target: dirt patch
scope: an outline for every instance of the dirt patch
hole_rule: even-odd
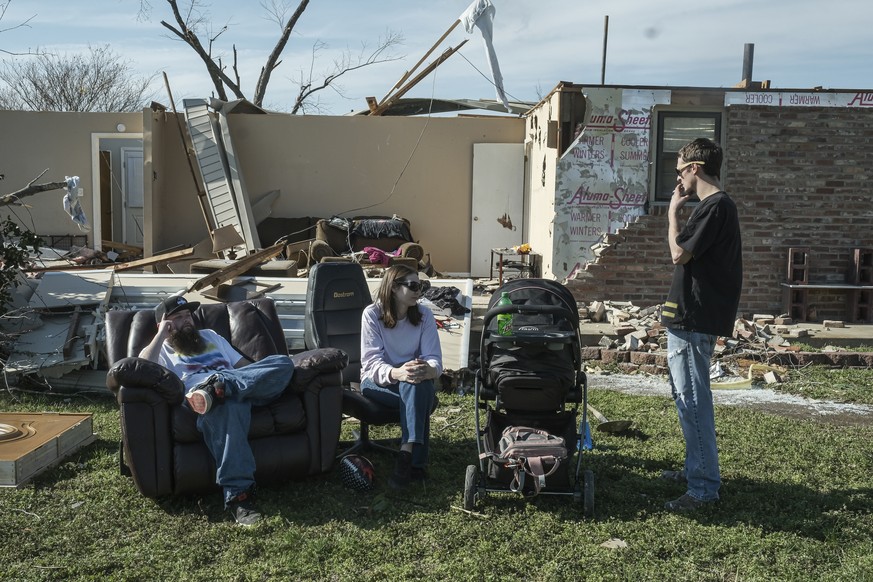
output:
[[[873,426],[873,407],[866,405],[809,399],[794,395],[777,392],[767,388],[753,388],[741,390],[713,390],[714,403],[721,405],[754,407],[763,412],[797,419],[814,421],[841,426]],[[618,391],[623,393],[671,398],[670,385],[666,378],[655,376],[612,374],[589,374],[589,388]]]

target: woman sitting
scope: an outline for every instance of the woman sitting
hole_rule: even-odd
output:
[[[431,310],[417,303],[423,292],[429,288],[429,281],[420,282],[416,270],[397,264],[385,271],[374,303],[365,308],[362,317],[361,342],[362,365],[361,376],[361,390],[364,395],[384,405],[399,409],[401,429],[401,449],[394,472],[389,480],[389,485],[396,489],[406,487],[410,482],[425,480],[429,448],[429,420],[435,397],[435,380],[442,373],[442,356],[436,323]]]

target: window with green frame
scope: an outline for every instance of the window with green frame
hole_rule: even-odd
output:
[[[722,132],[722,111],[688,111],[666,110],[657,112],[657,131],[654,182],[654,202],[669,202],[676,184],[676,162],[679,149],[690,141],[700,137],[705,137],[721,144]]]

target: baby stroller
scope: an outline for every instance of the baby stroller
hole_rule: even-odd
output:
[[[593,516],[593,471],[581,471],[583,449],[592,449],[586,414],[587,380],[581,362],[578,312],[572,294],[557,281],[531,278],[511,280],[496,290],[490,300],[484,319],[480,353],[481,363],[474,382],[476,437],[479,463],[466,468],[464,495],[464,509],[472,510],[476,502],[492,492],[513,492],[528,497],[539,495],[571,495],[576,503],[582,503],[585,517]],[[498,314],[512,313],[511,331],[507,336],[498,334]],[[503,291],[508,293],[513,305],[497,305]],[[582,409],[582,422],[576,425],[580,404]],[[483,427],[479,416],[484,413],[486,420]]]

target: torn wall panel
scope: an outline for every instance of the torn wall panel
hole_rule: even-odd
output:
[[[5,365],[5,374],[10,375],[36,374],[46,377],[58,377],[70,371],[91,365],[96,356],[89,347],[86,351],[86,344],[93,344],[88,336],[94,333],[94,324],[96,317],[93,312],[70,314],[43,314],[39,326],[23,333],[18,337],[13,350]]]
[[[636,90],[616,88],[592,88],[585,91],[589,102],[587,120],[582,132],[559,160],[556,174],[553,274],[560,279],[571,277],[595,256],[592,247],[606,235],[614,233],[643,214],[648,196],[650,131],[652,110],[655,105],[670,103],[670,90]]]
[[[45,377],[58,377],[70,371],[87,366],[96,366],[98,356],[96,335],[101,331],[97,323],[109,302],[113,286],[114,274],[109,271],[89,271],[80,273],[58,272],[44,273],[28,304],[27,312],[20,317],[12,319],[9,326],[3,326],[16,340],[5,366],[5,373],[14,375],[35,373]]]
[[[35,310],[52,310],[71,309],[77,306],[86,306],[107,305],[111,292],[113,281],[113,272],[105,271],[91,271],[74,273],[61,271],[44,273],[37,288],[30,299],[28,307]]]

